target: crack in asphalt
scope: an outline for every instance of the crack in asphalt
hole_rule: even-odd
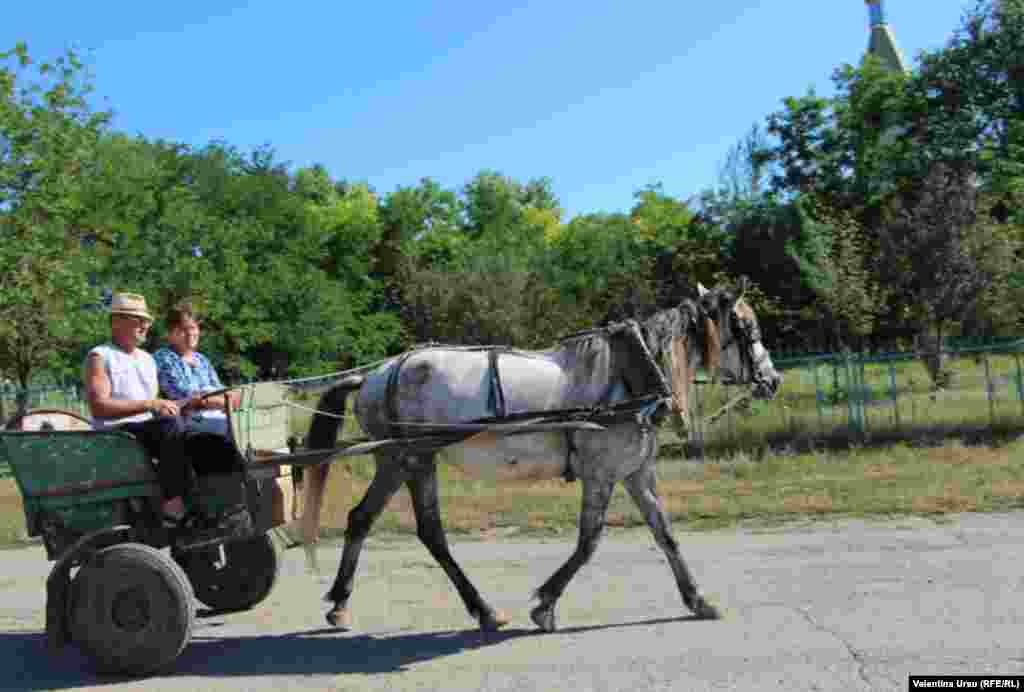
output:
[[[867,662],[863,653],[859,651],[854,647],[842,636],[836,631],[827,627],[822,624],[817,622],[809,612],[798,607],[783,604],[783,606],[799,614],[816,630],[830,635],[842,644],[856,664],[859,677],[865,684],[868,690],[873,689],[873,685],[867,675],[865,669]]]
[[[745,611],[763,607],[777,607],[797,613],[817,631],[828,634],[841,643],[857,666],[858,675],[869,690],[874,689],[871,681],[867,675],[865,668],[868,664],[866,655],[855,648],[835,630],[831,629],[816,621],[808,611],[784,602],[762,601],[757,601],[734,607],[740,611]]]

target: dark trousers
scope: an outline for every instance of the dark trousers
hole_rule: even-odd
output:
[[[185,449],[185,424],[180,416],[162,416],[139,422],[130,422],[111,427],[115,430],[127,432],[135,436],[150,455],[158,460],[156,467],[157,475],[165,499],[184,496],[189,486],[189,467]]]

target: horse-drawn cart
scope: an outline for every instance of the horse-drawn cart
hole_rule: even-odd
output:
[[[42,536],[48,558],[57,561],[47,581],[46,631],[51,647],[75,641],[101,669],[142,674],[172,663],[190,640],[195,615],[193,597],[216,609],[247,609],[266,599],[277,577],[280,557],[268,531],[285,517],[272,515],[271,502],[282,467],[322,466],[308,484],[307,530],[313,536],[329,462],[368,452],[376,456],[377,474],[365,498],[352,511],[341,570],[328,596],[334,604],[327,617],[333,625],[345,620],[358,553],[376,515],[402,483],[409,482],[421,538],[455,584],[469,612],[487,630],[505,623],[484,601],[449,554],[440,521],[434,452],[450,446],[448,464],[515,470],[533,466],[582,481],[581,540],[574,555],[537,592],[542,602],[530,615],[544,631],[554,631],[554,606],[575,572],[593,553],[615,483],[625,481],[671,564],[684,602],[698,617],[718,617],[699,594],[671,536],[653,484],[656,443],[652,427],[672,410],[690,427],[689,391],[698,367],[721,374],[723,383],[752,384],[751,397],[772,398],[782,382],[762,344],[754,310],[728,291],[712,292],[700,287],[700,304],[687,300],[640,323],[631,320],[571,335],[550,351],[532,352],[495,347],[428,346],[354,370],[313,379],[328,386],[312,410],[296,399],[303,380],[239,386],[241,405],[228,413],[229,435],[194,435],[187,442],[196,482],[185,500],[195,521],[169,531],[159,513],[161,492],[151,460],[130,434],[94,430],[76,414],[38,411],[13,421],[15,430],[0,433],[0,461],[10,464],[22,495],[29,535]],[[368,439],[340,442],[337,437],[350,391],[359,391],[355,410]],[[304,408],[314,412],[306,449],[293,442],[291,413]],[[711,416],[712,421],[743,399],[742,395]]]
[[[267,598],[279,574],[279,549],[268,530],[284,521],[278,479],[289,455],[289,411],[276,384],[241,386],[242,406],[229,414],[231,436],[189,435],[186,446],[197,470],[187,498],[191,519],[178,529],[165,528],[159,512],[161,493],[152,462],[141,445],[128,433],[96,430],[76,412],[37,409],[11,420],[0,435],[0,462],[9,463],[23,498],[28,535],[41,537],[48,559],[56,561],[47,581],[46,631],[49,645],[56,649],[69,642],[77,644],[101,670],[137,674],[149,673],[174,661],[190,640],[195,614],[194,597],[213,610],[245,610]]]

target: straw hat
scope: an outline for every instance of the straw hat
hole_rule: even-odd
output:
[[[150,321],[154,321],[153,317],[148,311],[145,299],[142,295],[127,293],[118,293],[113,295],[111,304],[110,313],[141,317]]]

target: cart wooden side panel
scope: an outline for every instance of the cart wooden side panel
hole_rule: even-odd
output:
[[[0,461],[6,461],[12,470],[23,499],[28,535],[33,536],[45,535],[49,528],[61,527],[79,535],[125,522],[123,501],[132,498],[157,498],[160,493],[156,475],[143,448],[133,437],[125,433],[97,431],[29,431],[25,432],[0,432]],[[47,541],[47,550],[58,549]]]

